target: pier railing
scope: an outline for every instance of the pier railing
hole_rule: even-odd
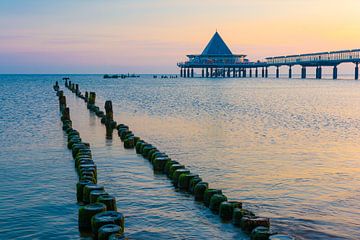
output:
[[[269,65],[298,65],[296,64],[303,65],[325,65],[328,63],[331,65],[336,65],[343,62],[353,62],[355,63],[360,61],[360,49],[356,49],[352,50],[345,50],[339,51],[325,52],[306,54],[293,55],[285,56],[267,57],[265,62]]]

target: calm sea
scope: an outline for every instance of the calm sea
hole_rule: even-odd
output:
[[[152,143],[175,159],[188,166],[191,171],[199,174],[214,188],[223,189],[224,194],[230,199],[243,201],[245,207],[261,216],[270,217],[273,230],[291,234],[300,239],[360,239],[360,82],[351,80],[247,79],[155,79],[146,75],[132,79],[103,79],[101,75],[70,75],[71,80],[80,84],[80,91],[95,91],[97,95],[97,105],[103,107],[106,100],[113,100],[115,120],[129,125],[135,134]],[[57,80],[63,88],[62,75],[0,75],[0,162],[1,166],[0,191],[0,239],[79,239],[75,186],[77,179],[71,154],[66,147],[66,137],[61,129],[57,99],[51,85]],[[126,231],[132,239],[247,239],[246,235],[229,223],[223,223],[205,207],[195,202],[190,195],[175,191],[170,181],[162,175],[155,175],[148,161],[137,157],[133,150],[124,150],[115,132],[112,140],[106,139],[105,130],[97,117],[89,113],[84,102],[65,89],[74,127],[79,130],[83,139],[91,143],[94,159],[98,166],[98,179],[108,192],[116,196],[118,208],[126,217]]]

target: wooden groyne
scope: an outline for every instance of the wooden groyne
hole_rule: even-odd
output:
[[[210,188],[210,184],[197,174],[193,173],[184,165],[179,162],[172,159],[169,155],[162,151],[152,144],[135,135],[130,129],[128,125],[114,121],[114,115],[111,101],[107,100],[104,107],[105,113],[96,105],[96,92],[91,92],[82,96],[78,86],[66,80],[65,85],[68,89],[84,100],[87,104],[89,111],[93,112],[101,119],[101,123],[105,125],[107,134],[110,138],[112,131],[116,130],[123,144],[125,149],[135,149],[136,153],[146,159],[152,164],[153,168],[156,173],[165,174],[171,181],[175,188],[193,195],[195,201],[201,202],[224,221],[230,221],[249,235],[252,240],[294,240],[294,238],[288,235],[273,232],[270,228],[270,219],[265,217],[258,216],[254,213],[244,208],[241,201],[233,200],[229,200],[223,193],[221,189]],[[73,139],[80,142],[81,150],[80,154],[75,150],[78,163],[87,165],[91,159],[89,156],[89,146],[81,141],[80,136],[71,126],[71,120],[64,122],[64,130],[71,136],[69,142]],[[94,200],[105,191],[98,185],[89,188],[88,184],[97,184],[93,182],[80,182],[89,180],[94,176],[89,173],[84,180],[80,177],[79,188],[83,187],[83,191],[79,190],[80,198],[90,201],[92,196],[84,197],[90,190],[90,194],[94,191]],[[96,168],[91,164],[90,168],[95,175]],[[92,215],[92,219],[104,213],[102,212]],[[124,230],[124,225],[121,225],[122,231]],[[73,147],[77,149],[78,144]]]
[[[72,121],[70,117],[70,108],[66,106],[66,98],[56,82],[53,89],[56,91],[59,98],[59,103],[61,115],[61,120],[63,123],[63,130],[66,132],[68,140],[67,147],[72,151],[72,155],[75,163],[75,167],[79,177],[79,180],[76,185],[76,197],[80,206],[78,212],[78,226],[81,233],[86,235],[90,235],[95,239],[103,240],[114,239],[124,239],[125,221],[123,214],[117,211],[116,201],[115,197],[106,192],[104,186],[97,184],[97,166],[93,160],[91,151],[90,144],[82,140],[78,131],[72,127]],[[78,84],[75,85],[70,83],[71,88],[76,94],[78,96],[85,99],[79,90]]]

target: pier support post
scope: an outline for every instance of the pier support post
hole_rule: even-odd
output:
[[[236,75],[236,69],[235,68],[231,69],[233,70],[233,76],[235,79]]]
[[[266,77],[265,76],[265,71],[263,66],[262,68],[262,78]]]
[[[202,67],[202,78],[204,78],[204,69]]]
[[[210,68],[210,76],[212,79],[213,75],[213,68]]]
[[[266,67],[265,70],[265,78],[268,78],[268,67]]]
[[[191,78],[194,78],[194,69],[192,67],[191,72]]]
[[[336,80],[338,75],[338,71],[337,66],[336,64],[333,68],[333,79]]]
[[[279,78],[279,66],[277,66],[276,69],[276,78]]]
[[[209,75],[209,70],[210,69],[206,68],[206,76],[208,79]]]
[[[252,75],[252,68],[250,68],[249,71],[249,76],[251,79]]]
[[[322,77],[322,70],[321,66],[317,66],[316,73],[316,77],[317,79],[321,79]]]
[[[227,71],[227,77],[230,77],[230,68],[228,68]]]
[[[241,78],[242,77],[241,74],[241,68],[238,68],[238,72],[237,70],[238,73],[238,77]]]
[[[289,66],[289,75],[288,76],[290,80],[292,77],[292,66]]]
[[[246,68],[244,68],[243,71],[243,77],[246,78],[247,76]]]
[[[183,77],[183,68],[180,68],[180,77]]]
[[[358,80],[359,78],[359,63],[356,63],[355,72],[355,80]]]
[[[258,68],[256,66],[255,71],[255,77],[258,78]]]
[[[187,76],[189,79],[190,75],[190,68],[187,68]]]
[[[224,79],[225,77],[225,71],[226,71],[223,67],[221,70],[221,75]]]
[[[304,66],[302,66],[301,73],[301,77],[302,79],[306,79],[306,67]]]

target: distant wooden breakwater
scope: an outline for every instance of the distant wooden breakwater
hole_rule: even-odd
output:
[[[285,234],[280,234],[270,231],[270,218],[260,217],[248,210],[243,208],[242,202],[230,200],[224,195],[221,189],[210,188],[209,184],[205,181],[197,174],[193,173],[179,162],[174,160],[164,152],[134,134],[126,124],[117,124],[113,117],[112,101],[106,101],[104,106],[105,112],[101,110],[96,104],[96,92],[85,92],[85,96],[80,92],[79,85],[71,82],[69,78],[63,78],[66,87],[87,103],[87,108],[101,118],[101,123],[105,125],[108,137],[112,135],[113,130],[117,130],[118,134],[126,149],[135,149],[137,154],[150,161],[156,173],[166,174],[176,188],[194,195],[195,201],[203,202],[213,213],[219,215],[222,220],[230,221],[237,226],[250,235],[251,240],[294,240],[295,238]],[[124,239],[125,223],[123,214],[117,212],[116,202],[115,198],[107,193],[102,185],[97,184],[97,167],[92,157],[89,143],[83,142],[78,131],[72,128],[72,122],[70,118],[70,110],[66,103],[66,98],[57,81],[53,87],[59,98],[60,111],[62,115],[63,129],[67,134],[68,138],[68,148],[71,149],[75,162],[75,166],[79,175],[79,180],[77,184],[77,199],[80,205],[79,212],[79,227],[80,231],[90,231],[95,239]]]

